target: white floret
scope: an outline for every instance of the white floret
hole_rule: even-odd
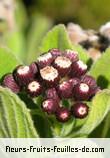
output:
[[[40,70],[41,77],[46,80],[50,81],[54,81],[54,79],[58,77],[58,73],[57,69],[53,68],[55,67],[50,66],[46,66],[46,67]]]
[[[61,56],[60,56],[56,58],[55,63],[55,64],[59,66],[59,67],[66,68],[70,67],[72,63],[71,62],[68,58]]]
[[[29,72],[29,66],[20,66],[17,71],[17,73],[21,75],[26,74]]]
[[[82,69],[82,70],[86,70],[87,69],[87,65],[85,64],[80,60],[76,63],[80,66],[78,67]]]
[[[40,88],[40,84],[38,82],[34,81],[32,82],[28,85],[28,89],[30,89],[33,93],[35,91],[36,93],[36,90]]]

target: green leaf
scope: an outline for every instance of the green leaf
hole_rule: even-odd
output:
[[[63,126],[62,124],[61,132],[60,133],[60,137],[65,137],[69,135],[72,131],[74,129],[75,119],[71,118],[66,124],[65,122]]]
[[[21,64],[21,63],[12,53],[9,49],[4,48],[0,48],[0,78],[7,73],[11,72],[17,65]]]
[[[79,46],[75,46],[75,45],[73,46],[69,39],[65,26],[61,24],[60,24],[56,26],[52,29],[52,30],[48,32],[44,39],[43,38],[42,44],[40,48],[40,52],[46,52],[50,49],[55,48],[57,48],[63,51],[63,50],[67,49],[71,49],[75,51],[78,51],[80,59],[84,61],[85,62],[87,62],[89,59],[89,57],[87,53],[84,52],[86,51]]]
[[[75,137],[79,137],[83,135],[89,135],[103,120],[109,111],[110,109],[110,90],[104,90],[100,92],[95,96],[90,104],[91,104],[90,107],[91,105],[88,117],[86,121],[83,126],[74,133],[74,130],[73,133],[71,136]]]
[[[110,48],[105,51],[107,52],[104,52],[98,61],[94,63],[92,67],[91,68],[90,72],[88,73],[93,76],[94,76],[97,81],[98,85],[103,88],[109,88],[110,86],[110,66],[109,68],[110,62]]]
[[[85,63],[90,64],[91,64],[92,60],[87,53],[88,53],[82,46],[78,45],[73,45],[72,48],[73,50],[77,51],[79,55],[79,59],[80,59]],[[89,63],[89,62],[90,62],[91,63]]]
[[[99,86],[102,88],[110,88],[110,70],[109,66],[110,62],[110,48],[108,48],[102,55],[100,59],[95,63],[93,65],[89,73],[91,75],[95,77]],[[98,135],[100,137],[108,137],[110,133],[110,125],[109,123],[110,113],[109,113],[101,125],[94,131],[93,132],[92,136],[96,135],[96,136]],[[103,129],[102,132],[101,131],[99,135],[98,132],[98,131],[101,129]]]
[[[109,138],[110,136],[110,110],[108,114],[106,117],[103,122],[103,128],[102,126],[103,130],[101,134],[102,138]]]
[[[23,31],[16,30],[18,31],[8,32],[9,33],[5,34],[4,39],[5,37],[4,41],[5,39],[5,43],[8,48],[12,50],[13,54],[15,55],[22,60],[24,59],[26,53],[25,46],[25,39],[23,33]]]
[[[56,26],[50,31],[48,32],[46,36],[43,40],[42,45],[40,49],[42,52],[48,51],[49,49],[54,48],[59,48],[60,50],[64,50],[68,48],[69,49],[73,48],[72,47],[72,45],[69,40],[67,35],[66,30],[64,26],[65,25],[59,24],[61,25]]]
[[[36,132],[30,115],[28,109],[27,109],[25,104],[19,98],[16,94],[12,93],[9,89],[1,87],[0,88],[0,138],[8,138],[6,137],[13,138],[29,138],[38,137],[37,133]]]
[[[32,62],[32,61],[36,60],[36,56],[39,54],[37,54],[38,52],[39,46],[41,42],[43,37],[44,37],[46,33],[50,28],[52,25],[52,24],[51,20],[44,16],[38,15],[34,16],[32,19],[32,23],[29,31],[27,37],[27,51],[26,55],[27,54],[26,58],[28,63]],[[40,26],[39,28],[39,24],[41,24]]]
[[[110,111],[106,116],[105,118],[97,128],[96,127],[92,133],[90,133],[89,137],[92,138],[109,138],[110,134]],[[99,132],[100,130],[100,134]]]

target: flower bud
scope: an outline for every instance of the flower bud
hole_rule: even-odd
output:
[[[74,96],[76,100],[88,100],[90,96],[90,87],[85,83],[81,83],[77,84],[74,88]]]
[[[97,92],[97,91],[101,89],[97,86],[97,85],[96,81],[93,77],[89,75],[84,75],[86,76],[82,76],[81,81],[82,82],[88,84],[90,88],[90,96],[94,96]]]
[[[83,82],[87,84],[91,87],[95,87],[97,84],[96,85],[96,81],[92,76],[88,75],[83,76],[81,78],[81,82]]]
[[[58,121],[63,122],[67,122],[70,118],[70,112],[67,108],[61,107],[57,110],[56,115],[56,117]]]
[[[75,62],[79,60],[78,55],[78,53],[72,50],[68,50],[70,49],[67,50],[64,52],[66,57],[68,58],[73,62]]]
[[[57,69],[53,68],[55,67],[50,66],[46,66],[46,67],[40,70],[40,74],[42,79],[47,86],[48,87],[52,87],[58,83],[59,79],[59,75]]]
[[[80,60],[72,64],[71,73],[70,71],[70,76],[75,77],[80,77],[86,73],[87,69],[87,65],[85,64]]]
[[[42,93],[42,87],[39,82],[34,80],[35,81],[30,82],[26,88],[26,90],[29,96],[30,95],[32,97],[36,97]]]
[[[42,104],[42,107],[43,111],[47,112],[49,114],[54,114],[58,108],[58,106],[57,102],[53,99],[49,99],[45,100]]]
[[[58,49],[53,49],[49,50],[49,51],[53,57],[53,59],[54,59],[59,56],[61,56],[62,52]]]
[[[47,89],[45,93],[46,93],[46,98],[49,99],[53,99],[57,102],[59,103],[60,99],[55,88],[49,88],[51,89]]]
[[[9,74],[5,75],[5,76],[2,83],[3,86],[9,88],[12,92],[17,93],[19,93],[21,89],[17,84],[14,79],[12,74]]]
[[[79,102],[77,103],[76,103],[71,107],[71,111],[72,115],[76,118],[82,119],[86,117],[88,114],[89,108],[85,103]]]
[[[80,83],[80,79],[78,78],[74,78],[76,77],[69,79],[68,82],[71,83],[71,84],[73,88],[79,83]]]
[[[32,62],[29,67],[30,67],[31,70],[35,77],[37,76],[35,75],[39,72],[38,67],[36,62]]]
[[[54,66],[58,71],[59,73],[62,77],[66,75],[70,72],[72,63],[71,60],[66,57],[62,56],[58,56],[55,60],[54,62]]]
[[[71,83],[67,81],[65,81],[63,82],[57,86],[57,90],[60,97],[63,98],[71,98],[73,94],[73,88]]]
[[[50,54],[52,53],[46,53],[38,57],[37,62],[38,65],[40,69],[50,65],[52,63],[53,59],[52,55]]]
[[[19,66],[14,70],[13,75],[15,80],[18,84],[20,86],[25,86],[31,81],[34,79],[34,73],[33,75],[32,71],[29,66],[25,66],[21,65]]]

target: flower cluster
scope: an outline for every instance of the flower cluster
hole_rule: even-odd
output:
[[[38,96],[43,94],[44,98],[43,102],[42,103],[42,107],[43,111],[50,115],[50,114],[54,114],[59,121],[61,122],[65,122],[69,120],[71,116],[82,119],[83,118],[85,118],[88,114],[89,108],[85,102],[83,101],[87,101],[91,99],[100,89],[97,85],[95,80],[92,76],[86,75],[87,69],[87,65],[82,62],[78,57],[78,53],[74,51],[70,50],[66,50],[62,52],[60,50],[56,49],[52,49],[38,57],[37,61],[32,63],[28,66],[26,66],[20,65],[16,67],[12,74],[8,74],[4,76],[3,82],[2,85],[11,89],[14,93],[18,93],[22,91],[24,91],[31,97],[38,97]],[[71,104],[68,108],[63,105],[63,99],[67,99]]]

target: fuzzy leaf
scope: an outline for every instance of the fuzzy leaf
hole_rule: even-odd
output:
[[[12,93],[9,89],[1,87],[0,88],[0,138],[29,138],[38,137],[38,136],[33,125],[33,123],[30,115],[28,110],[25,105],[19,98],[16,94]]]
[[[12,54],[12,52],[5,48],[0,48],[0,78],[7,73],[11,72],[15,67],[16,66],[22,63]]]
[[[96,78],[94,79],[98,79],[97,80],[98,85],[102,88],[109,88],[110,86],[110,65],[109,67],[110,63],[110,48],[105,51],[107,52],[104,52],[98,61],[93,64],[93,67],[92,65],[90,72],[88,73]]]
[[[100,59],[95,63],[93,65],[89,73],[90,75],[94,76],[97,80],[98,85],[102,88],[110,88],[110,70],[109,66],[110,62],[110,48],[108,48],[102,55]],[[107,131],[109,136],[110,131],[109,133],[110,126],[108,117],[109,119],[110,117],[110,112],[107,116],[107,117],[101,125],[94,131],[93,135],[94,137],[94,132],[97,138],[97,134],[100,129],[103,129],[101,133],[100,132],[100,136],[98,133],[98,137],[108,137],[107,135]]]
[[[50,49],[55,48],[57,48],[63,51],[63,50],[68,49],[73,49],[74,51],[78,51],[80,59],[84,61],[85,62],[86,62],[90,59],[89,58],[86,52],[79,46],[73,46],[69,39],[68,34],[67,36],[67,32],[64,25],[60,24],[56,26],[52,29],[52,30],[48,32],[44,39],[43,38],[42,44],[40,48],[40,52],[46,52]]]
[[[83,135],[87,135],[91,133],[103,120],[109,111],[110,109],[110,90],[104,90],[100,92],[95,96],[90,104],[92,104],[89,106],[91,106],[88,117],[86,121],[83,126],[74,133],[74,130],[73,133],[71,136],[75,137],[79,137]]]

